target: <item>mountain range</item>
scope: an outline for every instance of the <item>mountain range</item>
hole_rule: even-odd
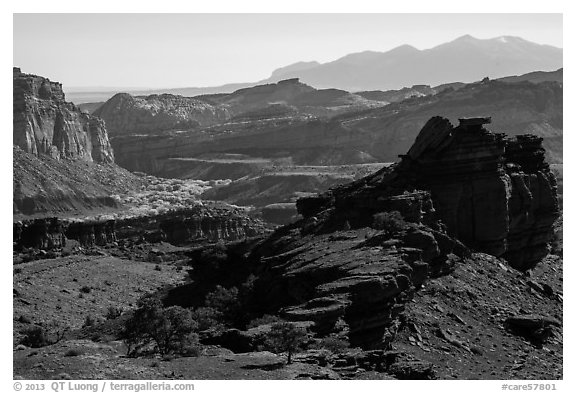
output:
[[[493,79],[513,75],[525,74],[535,70],[550,71],[560,69],[563,63],[563,49],[547,45],[542,45],[528,41],[518,37],[504,36],[488,39],[479,39],[466,35],[449,42],[427,49],[421,50],[409,45],[403,45],[385,52],[367,51],[349,54],[341,58],[327,63],[312,62],[299,62],[274,70],[269,78],[254,82],[229,84],[215,87],[192,87],[131,91],[133,95],[143,95],[166,93],[188,96],[221,93],[230,93],[239,89],[298,77],[302,82],[317,88],[334,88],[354,92],[365,90],[387,90],[422,84],[434,86],[452,82],[473,82],[486,77]],[[75,104],[107,100],[120,90],[107,92],[72,91],[66,95]]]

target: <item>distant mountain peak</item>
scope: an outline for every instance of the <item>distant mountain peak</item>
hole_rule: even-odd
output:
[[[464,42],[476,41],[480,40],[476,38],[469,34],[467,34],[462,36],[461,36],[452,41],[453,42]]]
[[[405,53],[420,52],[418,49],[413,46],[406,44],[399,46],[392,49],[385,53],[395,53],[393,54]]]

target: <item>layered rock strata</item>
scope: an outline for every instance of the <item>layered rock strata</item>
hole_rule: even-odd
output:
[[[396,200],[404,191],[425,190],[430,192],[436,215],[447,228],[447,233],[475,249],[497,256],[504,256],[512,266],[522,270],[531,268],[548,253],[548,246],[553,234],[552,224],[559,216],[556,180],[544,158],[541,138],[530,135],[522,135],[509,139],[503,134],[495,134],[488,131],[483,126],[489,119],[463,119],[458,127],[454,127],[447,119],[436,117],[429,120],[416,139],[414,144],[399,164],[354,183],[319,196],[298,201],[299,212],[305,217],[312,217],[333,204],[354,221],[359,214],[363,216],[382,208],[393,209],[387,199]]]
[[[64,158],[73,158],[102,163],[110,163],[114,161],[114,155],[108,137],[104,123],[100,118],[84,113],[73,104],[65,101],[65,97],[61,84],[36,75],[22,73],[19,68],[13,68],[13,143],[26,152],[36,155],[47,155],[57,159]]]
[[[47,250],[65,247],[66,239],[72,239],[77,241],[83,246],[103,246],[118,241],[128,239],[153,242],[165,241],[174,244],[181,244],[199,241],[237,240],[257,235],[265,231],[261,223],[239,212],[231,211],[204,211],[200,209],[189,209],[164,214],[157,216],[146,216],[116,220],[95,220],[73,221],[55,218],[48,218],[20,221],[13,224],[14,248],[18,250],[29,247]]]

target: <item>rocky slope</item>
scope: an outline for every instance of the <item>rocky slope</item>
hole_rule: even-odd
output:
[[[13,143],[24,151],[36,155],[47,155],[57,159],[62,158],[78,158],[83,160],[104,163],[110,163],[114,161],[114,156],[103,121],[97,117],[81,112],[74,104],[66,102],[61,84],[36,75],[22,73],[19,68],[13,68]]]
[[[15,218],[22,218],[29,215],[84,214],[98,210],[113,210],[121,207],[117,200],[112,195],[121,194],[126,194],[143,186],[143,180],[124,169],[112,164],[100,164],[78,160],[57,160],[43,155],[37,156],[23,151],[20,147],[13,146],[13,213]]]

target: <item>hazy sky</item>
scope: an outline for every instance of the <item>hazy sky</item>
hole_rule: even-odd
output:
[[[331,61],[350,53],[368,50],[385,51],[403,44],[409,44],[421,49],[429,48],[467,34],[480,38],[491,38],[503,35],[519,36],[530,41],[562,47],[562,14],[14,14],[14,66],[21,67],[23,72],[38,74],[63,83],[65,88],[84,86],[128,87],[142,88],[214,86],[234,82],[251,82],[268,78],[274,69],[299,61]]]

